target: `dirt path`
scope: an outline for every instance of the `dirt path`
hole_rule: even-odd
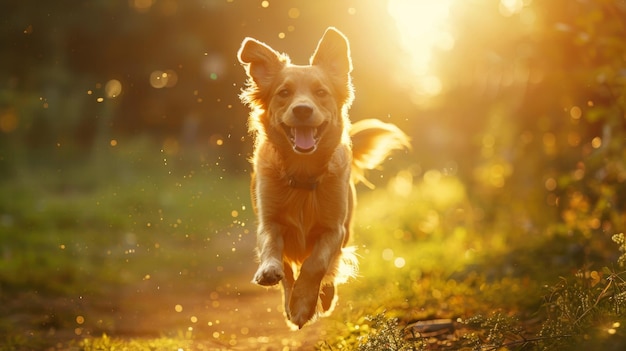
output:
[[[266,289],[255,286],[248,282],[245,290],[224,288],[204,295],[179,293],[155,295],[143,293],[128,294],[121,305],[123,312],[115,323],[119,333],[134,336],[153,336],[173,334],[193,335],[193,339],[206,347],[217,350],[312,350],[319,341],[324,339],[325,329],[336,322],[326,319],[322,319],[297,331],[290,330],[284,320],[280,290],[276,288]]]
[[[7,315],[14,327],[14,340],[24,340],[35,348],[64,350],[84,338],[98,338],[104,334],[116,339],[157,339],[162,337],[193,340],[194,350],[313,350],[317,344],[327,338],[327,330],[344,327],[332,318],[324,318],[293,332],[284,321],[281,292],[277,287],[268,289],[256,286],[248,281],[224,285],[206,293],[200,293],[201,289],[187,287],[187,290],[157,289],[146,289],[146,284],[134,285],[118,291],[102,295],[105,299],[97,299],[86,295],[75,298],[42,296],[35,292],[26,292],[12,299],[0,309],[2,313]]]
[[[16,337],[46,348],[63,349],[60,345],[71,345],[83,338],[97,338],[105,334],[113,338],[132,339],[181,338],[193,340],[196,350],[311,350],[321,341],[328,340],[327,331],[345,327],[342,323],[332,318],[323,318],[297,331],[291,330],[284,321],[281,291],[278,287],[264,288],[251,283],[250,279],[256,266],[253,259],[245,255],[230,257],[226,255],[223,267],[209,267],[210,271],[220,273],[202,277],[180,276],[162,272],[159,278],[156,273],[149,279],[134,278],[127,284],[112,286],[95,285],[98,280],[81,282],[84,287],[85,294],[54,297],[34,290],[3,296],[0,290],[0,311],[6,318]],[[341,299],[335,313],[341,312]],[[246,247],[241,252],[251,252],[252,248]]]

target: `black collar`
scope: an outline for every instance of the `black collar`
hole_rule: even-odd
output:
[[[304,180],[296,178],[295,176],[289,176],[288,179],[288,185],[292,188],[296,189],[300,189],[312,191],[316,189],[318,185],[318,181],[316,177],[310,177]]]

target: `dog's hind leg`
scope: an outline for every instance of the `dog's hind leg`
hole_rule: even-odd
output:
[[[335,286],[336,285],[332,284],[330,285],[326,285],[322,287],[320,294],[320,298],[322,310],[325,313],[331,311],[334,306],[335,294]]]
[[[341,226],[338,233],[325,233],[320,235],[320,240],[316,242],[315,246],[311,254],[303,263],[298,278],[295,282],[289,305],[290,315],[291,322],[300,328],[315,316],[316,311],[320,294],[320,289],[323,279],[327,274],[332,263],[337,261],[341,252],[341,245],[344,237],[343,226]],[[325,291],[330,294],[330,290]]]
[[[293,289],[294,282],[295,282],[293,270],[290,264],[286,261],[284,261],[284,279],[282,280],[283,290],[283,298],[285,313],[287,319],[291,319],[291,314],[289,308],[289,302],[291,298]]]

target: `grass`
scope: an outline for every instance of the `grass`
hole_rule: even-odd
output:
[[[361,265],[363,278],[354,283],[341,298],[348,298],[351,309],[339,318],[351,322],[347,331],[319,344],[321,350],[355,349],[362,350],[429,350],[433,349],[472,350],[578,350],[582,344],[588,350],[616,350],[626,345],[626,334],[623,330],[626,286],[623,256],[614,261],[616,251],[624,252],[623,235],[614,237],[615,244],[606,251],[590,250],[591,245],[583,246],[576,237],[550,234],[548,228],[539,235],[530,235],[522,228],[483,220],[474,213],[464,186],[458,178],[427,173],[408,187],[411,177],[401,171],[387,186],[361,196],[358,215],[359,227],[356,241],[361,244]],[[419,333],[415,326],[421,321],[443,319],[454,325],[444,333]]]
[[[248,227],[252,217],[247,188],[242,177],[229,177],[212,161],[204,160],[198,152],[176,157],[165,154],[148,141],[142,140],[123,148],[112,149],[85,162],[71,162],[64,158],[50,161],[45,159],[39,164],[22,163],[13,168],[12,175],[0,183],[0,192],[4,194],[0,201],[0,283],[1,299],[0,336],[1,344],[36,348],[81,335],[83,330],[91,330],[94,334],[115,332],[117,328],[113,311],[120,302],[119,291],[124,287],[137,284],[150,284],[164,289],[179,290],[189,287],[210,292],[223,282],[224,272],[236,272],[244,266],[235,262],[240,255],[249,259],[251,247],[242,241],[250,236]],[[86,319],[80,324],[75,323],[78,317]]]
[[[247,276],[253,268],[254,218],[248,199],[247,175],[225,170],[222,157],[209,158],[205,152],[166,153],[143,139],[75,161],[66,158],[14,160],[10,171],[0,183],[0,299],[0,342],[5,349],[142,350],[179,349],[227,349],[237,344],[236,335],[214,329],[223,317],[212,315],[213,307],[226,303],[217,297],[230,294],[250,302],[262,291],[234,285],[232,276]],[[443,349],[480,350],[562,349],[617,350],[626,345],[625,322],[626,292],[623,236],[610,245],[585,245],[584,238],[559,234],[549,228],[534,233],[505,219],[512,217],[506,208],[478,208],[461,179],[432,170],[424,173],[403,170],[387,176],[375,190],[360,189],[353,244],[357,245],[360,258],[360,277],[340,287],[340,305],[332,316],[315,324],[326,326],[315,347],[322,350],[420,350]],[[238,305],[231,310],[241,339],[255,326],[237,318]],[[444,331],[423,331],[420,322],[444,319]],[[146,317],[160,320],[160,328],[151,329]],[[289,339],[306,331],[283,338],[281,347],[290,347]],[[279,325],[268,332],[283,330]],[[586,249],[600,247],[605,251]]]

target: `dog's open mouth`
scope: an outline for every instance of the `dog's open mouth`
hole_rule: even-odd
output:
[[[282,123],[282,126],[288,136],[293,148],[295,152],[302,154],[309,154],[315,151],[319,142],[321,135],[329,122],[323,122],[319,127],[301,126],[296,126],[292,127]]]

